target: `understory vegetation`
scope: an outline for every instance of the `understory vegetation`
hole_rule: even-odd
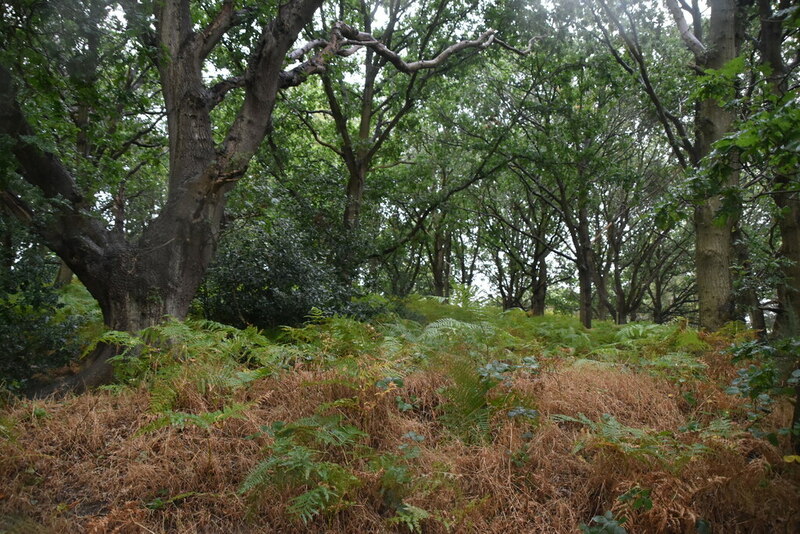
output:
[[[24,400],[8,396],[0,420],[0,530],[7,532],[630,532],[796,532],[800,526],[800,458],[790,454],[791,405],[784,389],[798,379],[748,330],[734,322],[714,334],[699,333],[680,319],[667,324],[597,322],[586,330],[575,317],[552,315],[531,317],[520,309],[501,310],[464,301],[460,307],[422,296],[391,301],[373,296],[359,306],[381,311],[366,321],[314,311],[304,324],[269,335],[253,327],[240,329],[205,320],[172,321],[137,333],[108,332],[95,340],[120,345],[115,383],[88,393],[63,399]]]

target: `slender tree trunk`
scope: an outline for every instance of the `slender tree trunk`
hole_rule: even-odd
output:
[[[653,309],[653,314],[652,319],[654,323],[659,324],[663,323],[663,291],[660,277],[656,277],[653,290],[651,294]]]
[[[7,224],[4,224],[2,234],[0,234],[0,244],[2,244],[2,249],[0,249],[0,265],[5,272],[4,273],[7,277],[11,276],[15,258],[14,257],[14,241],[11,229]],[[1,218],[4,214],[0,212],[0,216]]]
[[[781,184],[780,188],[773,196],[779,209],[778,222],[781,239],[779,254],[785,260],[782,266],[782,279],[777,288],[778,292],[779,311],[776,318],[775,333],[782,336],[797,336],[800,332],[800,200],[794,192],[784,190],[789,184]]]
[[[782,265],[783,281],[777,286],[779,311],[776,318],[775,331],[776,335],[791,336],[800,334],[800,199],[794,190],[796,186],[796,176],[778,173],[773,177],[774,191],[773,198],[777,207],[777,220],[781,238],[780,256],[786,260]],[[783,55],[783,19],[774,15],[772,4],[769,0],[758,0],[759,15],[761,26],[759,45],[761,60],[767,74],[771,93],[780,101],[785,97],[788,87],[789,74]],[[792,3],[787,0],[781,0],[776,9],[784,10],[789,8]]]
[[[759,336],[762,337],[766,334],[766,324],[763,310],[760,305],[760,301],[757,292],[751,285],[748,285],[740,289],[738,297],[739,302],[737,315],[743,316],[746,313],[749,318],[751,328],[759,332]],[[753,274],[749,258],[750,254],[747,245],[745,241],[746,237],[740,229],[734,231],[735,250],[737,258],[737,262],[742,268],[744,272],[742,273],[745,278],[752,278]]]
[[[592,278],[590,270],[586,265],[579,264],[578,268],[579,290],[579,318],[584,327],[591,328],[592,324]]]
[[[584,190],[580,195],[579,202],[580,206],[578,210],[576,255],[578,260],[579,300],[580,309],[579,314],[581,323],[587,328],[591,328],[592,320],[593,283],[598,277],[596,273],[594,253],[589,232],[589,223],[587,203],[588,192]],[[579,176],[584,176],[583,163],[578,163]]]
[[[629,312],[625,298],[624,291],[621,286],[617,288],[617,295],[615,303],[615,320],[616,324],[621,325],[628,323]]]
[[[434,287],[434,295],[440,297],[449,298],[450,294],[451,251],[452,239],[452,233],[437,229],[434,236],[434,248],[432,256],[432,271]]]

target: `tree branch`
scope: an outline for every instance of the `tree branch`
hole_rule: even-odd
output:
[[[47,198],[62,197],[74,205],[81,205],[84,200],[72,176],[57,157],[52,153],[43,151],[35,142],[35,134],[25,118],[16,99],[17,94],[9,71],[0,65],[0,135],[7,135],[14,141],[11,150],[21,168],[24,179],[41,190]]]
[[[211,94],[210,107],[212,109],[222,102],[228,92],[234,89],[245,87],[245,78],[242,76],[237,76],[223,80],[215,84],[210,90]]]
[[[448,47],[433,59],[415,61],[408,63],[397,54],[369,34],[357,31],[343,23],[337,23],[334,30],[339,30],[347,40],[348,44],[354,44],[368,46],[395,66],[398,70],[407,74],[411,74],[420,70],[434,68],[443,64],[451,55],[468,48],[485,48],[491,45],[494,40],[494,30],[488,30],[476,39],[461,41]]]
[[[528,42],[528,46],[524,49],[520,49],[513,46],[509,44],[495,36],[493,41],[503,48],[515,53],[523,57],[529,55],[533,50],[533,45],[538,41],[542,39],[542,37],[538,36],[531,38]]]
[[[678,3],[678,0],[665,0],[666,5],[672,16],[678,28],[682,39],[688,48],[694,55],[698,62],[703,63],[706,56],[707,50],[690,28]]]
[[[225,0],[219,11],[212,21],[195,37],[199,39],[198,46],[198,54],[201,59],[205,59],[229,29],[240,24],[245,21],[251,16],[255,14],[256,10],[254,6],[247,6],[240,10],[234,11],[234,0]]]

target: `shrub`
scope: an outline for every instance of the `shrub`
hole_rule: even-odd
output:
[[[22,390],[32,376],[65,364],[80,353],[81,342],[81,328],[89,323],[99,321],[99,313],[93,301],[78,283],[74,285],[79,289],[69,287],[62,291],[56,290],[51,283],[55,275],[55,258],[34,242],[21,229],[8,227],[6,222],[0,220],[0,231],[11,232],[21,246],[1,249],[2,263],[8,267],[0,273],[0,381],[11,390]],[[79,300],[81,306],[73,307]],[[86,304],[87,297],[91,304]]]
[[[313,307],[331,311],[348,301],[349,291],[338,278],[333,268],[328,266],[322,253],[314,249],[310,237],[287,221],[236,224],[224,235],[215,260],[210,267],[196,299],[194,311],[211,320],[240,327],[252,325],[262,328],[301,323]]]

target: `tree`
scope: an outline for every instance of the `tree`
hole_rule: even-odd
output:
[[[42,140],[21,106],[15,77],[23,82],[32,74],[25,63],[0,66],[0,131],[15,161],[2,163],[22,180],[13,179],[3,187],[2,200],[19,219],[27,222],[75,273],[100,304],[107,327],[120,330],[138,330],[160,321],[165,314],[183,318],[214,254],[228,194],[242,176],[267,135],[279,90],[301,84],[309,75],[323,72],[332,56],[351,54],[354,49],[367,47],[406,73],[438,66],[460,49],[485,45],[492,37],[491,31],[475,41],[456,43],[431,60],[408,63],[378,40],[343,23],[336,23],[329,34],[288,54],[298,34],[320,8],[323,0],[292,0],[275,8],[249,6],[238,10],[231,0],[212,6],[198,6],[183,0],[157,3],[123,2],[125,28],[116,28],[110,4],[96,1],[102,29],[95,47],[107,59],[134,50],[154,67],[166,119],[167,176],[165,201],[134,238],[114,230],[96,214],[96,201],[84,190],[80,167],[68,165],[63,146],[49,147],[47,143],[59,143],[59,139]],[[107,360],[113,353],[113,346],[98,350],[69,386],[80,387],[106,382],[112,374]],[[231,75],[210,86],[205,80],[205,65],[233,69]],[[13,11],[9,16],[24,20],[23,28],[34,29],[37,21],[30,13]],[[234,108],[229,121],[220,120],[215,110],[224,102]],[[311,55],[292,70],[283,70],[287,56],[296,61]],[[232,54],[233,50],[249,50],[246,58]],[[3,28],[18,27],[15,21],[5,19]],[[31,185],[37,199],[23,194]],[[162,112],[156,103],[146,112]],[[135,41],[124,41],[126,35],[135,35]],[[102,125],[102,116],[94,125]]]
[[[766,76],[764,98],[767,103],[766,114],[755,114],[753,125],[756,130],[744,128],[744,139],[761,139],[764,146],[741,139],[735,144],[756,149],[762,162],[767,164],[771,178],[774,202],[777,208],[777,220],[781,238],[780,256],[786,260],[783,264],[783,278],[777,287],[779,308],[776,319],[776,330],[782,335],[798,335],[800,331],[800,197],[797,190],[797,157],[785,150],[798,144],[798,134],[796,124],[798,90],[796,84],[790,92],[789,83],[798,64],[796,58],[790,66],[784,57],[784,43],[787,27],[800,27],[800,14],[790,11],[790,1],[784,0],[778,3],[778,10],[774,10],[769,0],[758,0],[757,5],[760,23],[758,45],[761,67]],[[771,123],[773,127],[763,128]]]
[[[717,94],[707,94],[696,103],[694,119],[694,139],[691,138],[680,112],[670,111],[668,104],[660,93],[651,73],[647,50],[643,46],[631,8],[625,7],[619,12],[604,0],[598,0],[598,4],[609,21],[612,30],[608,30],[596,15],[606,44],[611,54],[637,81],[650,100],[668,139],[675,158],[685,171],[696,172],[712,152],[713,144],[731,131],[735,113]],[[698,193],[693,216],[696,236],[695,262],[701,326],[713,331],[735,317],[733,282],[731,270],[735,257],[733,234],[738,215],[731,209],[721,216],[725,201],[724,190],[738,185],[738,173],[735,160],[727,160],[727,173],[719,175],[714,183],[708,183]],[[721,69],[738,55],[743,36],[743,14],[738,0],[712,0],[707,37],[699,3],[695,0],[691,5],[677,0],[666,0],[666,4],[683,42],[694,58],[694,69],[700,74]],[[611,37],[611,31],[617,32],[630,59],[622,57]],[[692,16],[692,26],[685,20],[684,10]]]

